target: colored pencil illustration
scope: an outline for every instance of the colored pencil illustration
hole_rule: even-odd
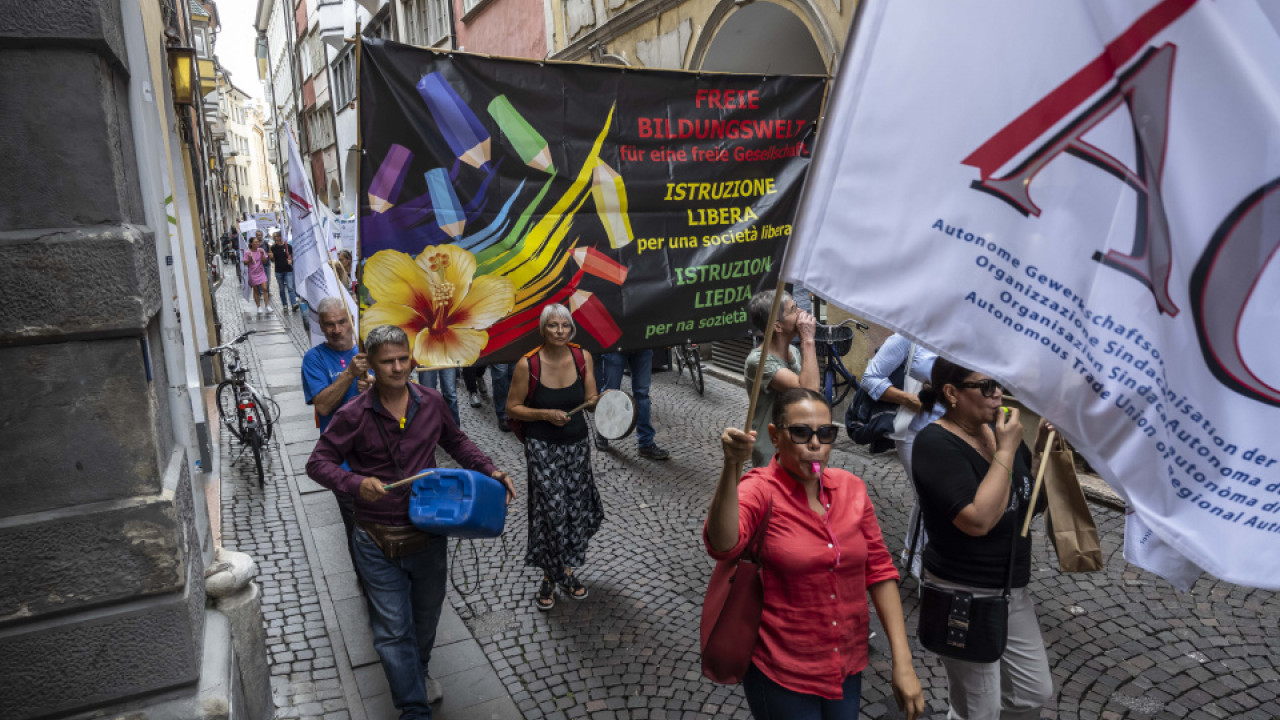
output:
[[[369,190],[369,204],[374,213],[384,213],[396,204],[413,155],[406,147],[394,143],[389,150],[372,181]]]
[[[489,162],[491,155],[491,140],[488,132],[471,110],[447,82],[441,73],[437,72],[423,76],[417,85],[419,93],[453,153],[462,161],[474,167],[479,168]]]
[[[612,347],[622,335],[621,330],[603,303],[592,293],[578,289],[570,298],[568,304],[573,318],[579,326],[585,330],[605,348]]]
[[[581,169],[574,181],[550,209],[546,211],[515,249],[510,252],[481,265],[481,272],[495,272],[506,275],[511,273],[531,259],[539,255],[550,240],[557,244],[562,242],[570,224],[578,209],[587,196],[586,192],[592,175],[591,170],[598,159],[603,142],[611,125],[614,108],[611,109]],[[528,280],[515,280],[518,288]],[[491,269],[495,264],[500,265],[495,269]]]
[[[510,224],[508,217],[512,207],[518,199],[524,187],[526,181],[522,180],[515,190],[502,206],[494,220],[481,230],[468,236],[457,243],[460,248],[471,251],[479,258],[481,252],[499,242],[503,233]]]
[[[437,224],[443,232],[455,239],[461,236],[466,226],[466,215],[450,181],[446,170],[442,168],[436,168],[426,173],[425,177]]]
[[[533,214],[547,194],[551,187],[554,178],[548,178],[538,193],[523,211],[510,231],[501,241],[477,253],[477,257],[482,272],[486,272],[493,268],[500,266],[506,253],[510,252],[522,242],[525,236],[525,229],[529,224]]]
[[[520,158],[529,166],[554,175],[555,170],[548,143],[512,105],[505,95],[499,95],[488,105],[488,112],[506,136]]]
[[[575,250],[572,254],[576,263],[588,273],[617,285],[621,285],[625,283],[628,272],[627,268],[595,248],[587,247],[582,247]]]
[[[634,237],[627,212],[628,206],[625,185],[622,177],[602,160],[597,160],[596,166],[593,170],[591,192],[596,208],[597,213],[605,229],[611,245],[615,250],[632,242]]]

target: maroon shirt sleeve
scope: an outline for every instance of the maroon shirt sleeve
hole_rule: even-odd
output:
[[[363,476],[340,467],[352,447],[358,432],[358,420],[362,411],[358,403],[349,403],[336,412],[326,430],[319,439],[306,465],[306,471],[309,477],[326,488],[350,495],[358,495]]]

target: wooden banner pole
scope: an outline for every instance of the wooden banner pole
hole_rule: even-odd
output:
[[[1021,531],[1021,536],[1025,537],[1028,535],[1034,508],[1041,490],[1043,480],[1056,437],[1056,429],[1049,433],[1042,453],[1041,460],[1030,498],[1030,502]]]
[[[783,294],[785,290],[785,283],[780,277],[776,286],[768,320],[765,327],[759,360],[755,372],[750,393],[748,409],[743,427],[744,432],[749,431],[752,423],[763,381],[764,369],[773,335],[773,329],[777,319]],[[742,465],[738,464],[734,474],[741,474]]]

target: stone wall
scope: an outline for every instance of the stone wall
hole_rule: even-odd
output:
[[[145,224],[128,98],[131,77],[148,78],[149,69],[128,67],[119,0],[49,0],[40,3],[0,0],[0,181],[0,424],[0,578],[0,717],[15,719],[64,715],[123,704],[167,690],[193,689],[201,676],[206,617],[203,574],[186,449],[174,441],[157,319],[162,306],[154,234]]]

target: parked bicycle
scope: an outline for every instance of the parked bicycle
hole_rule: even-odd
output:
[[[232,461],[233,465],[248,450],[252,453],[259,487],[265,486],[264,454],[273,434],[274,421],[280,416],[279,406],[274,400],[264,398],[248,380],[248,370],[242,362],[237,346],[242,344],[256,330],[249,330],[230,342],[204,351],[205,356],[222,356],[227,379],[218,385],[215,392],[218,413],[221,421],[228,431],[241,445],[240,451]]]
[[[700,395],[704,393],[704,379],[699,350],[697,344],[686,341],[682,344],[672,347],[676,370],[678,377],[687,368],[692,381],[695,388]]]
[[[836,325],[817,324],[815,338],[818,348],[822,392],[828,403],[833,408],[845,399],[851,390],[857,386],[858,380],[843,364],[842,357],[850,351],[855,329],[864,333],[869,327],[853,319],[848,319]]]

